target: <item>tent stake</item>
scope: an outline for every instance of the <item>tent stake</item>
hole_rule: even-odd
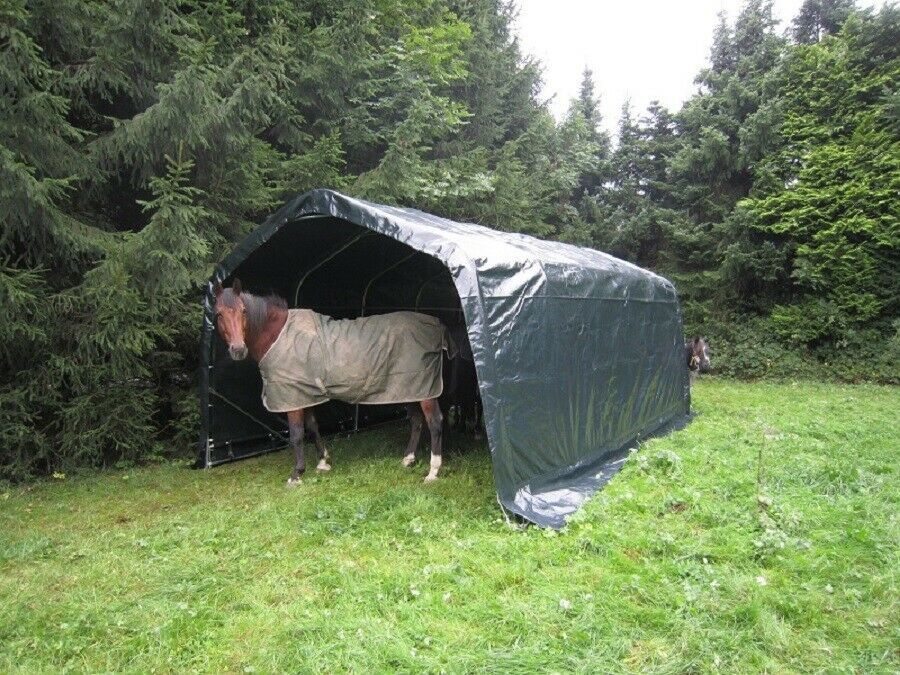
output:
[[[495,497],[502,514],[506,522],[507,526],[518,531],[521,531],[525,529],[524,525],[513,522],[510,517],[507,510],[501,501],[498,493],[495,493]]]

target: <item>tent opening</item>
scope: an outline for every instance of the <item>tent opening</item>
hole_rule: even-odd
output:
[[[438,317],[452,332],[466,331],[460,300],[448,268],[437,259],[385,235],[335,217],[314,215],[301,218],[277,231],[267,242],[256,249],[224,280],[226,286],[238,277],[247,291],[260,295],[275,294],[284,298],[291,308],[302,307],[339,319],[366,316],[404,310],[421,312]],[[261,402],[262,383],[256,365],[250,361],[232,362],[217,332],[213,331],[209,372],[207,466],[274,450],[286,444],[287,428],[284,416],[267,412]],[[315,409],[321,429],[327,432],[353,431],[406,415],[402,405],[360,406],[332,401]]]

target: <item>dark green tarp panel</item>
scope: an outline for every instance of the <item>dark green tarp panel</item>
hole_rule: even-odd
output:
[[[447,220],[417,210],[373,204],[328,190],[316,190],[295,198],[270,217],[223,262],[208,285],[203,328],[201,394],[202,431],[199,464],[208,466],[284,446],[285,421],[261,407],[261,380],[254,363],[230,361],[213,325],[214,284],[239,277],[249,291],[279,293],[293,306],[306,307],[339,319],[399,310],[422,311],[439,317],[449,325],[464,322],[474,356],[498,496],[503,507],[537,524],[556,528],[619,469],[637,441],[683,424],[688,418],[690,401],[681,312],[674,286],[662,277],[598,251]],[[403,414],[397,407],[351,406],[335,402],[317,409],[321,426],[337,430],[355,429]]]

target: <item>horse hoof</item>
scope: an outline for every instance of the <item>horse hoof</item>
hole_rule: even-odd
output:
[[[287,486],[290,488],[294,488],[298,486],[302,483],[302,479],[300,478],[289,478],[287,481]]]
[[[402,463],[404,467],[411,467],[415,462],[415,457],[412,455],[408,455],[403,458]]]
[[[435,475],[429,474],[425,477],[424,482],[427,483],[436,482],[439,476]]]
[[[330,471],[332,466],[325,461],[326,460],[322,460],[317,464],[316,469],[318,471]]]

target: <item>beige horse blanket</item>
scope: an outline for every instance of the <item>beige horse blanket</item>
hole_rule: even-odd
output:
[[[350,320],[339,320],[305,309],[292,309],[279,336],[259,362],[263,383],[262,401],[267,410],[278,413],[314,406],[332,399],[361,404],[405,403],[439,397],[442,392],[442,350],[454,351],[445,327],[436,317],[413,312],[398,312]]]

